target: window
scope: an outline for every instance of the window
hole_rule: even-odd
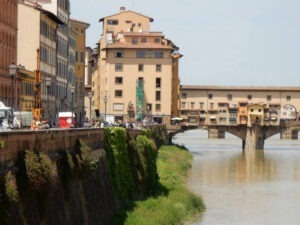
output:
[[[115,57],[118,58],[123,58],[124,56],[124,55],[123,51],[116,51],[115,53]]]
[[[211,99],[213,99],[213,94],[208,94],[208,98]]]
[[[132,44],[138,44],[138,38],[133,38],[132,40]]]
[[[156,78],[156,88],[161,88],[161,78]]]
[[[291,101],[291,96],[286,96],[286,100],[289,101]]]
[[[115,77],[115,84],[123,84],[123,77]]]
[[[83,63],[84,61],[84,52],[80,52],[80,62]]]
[[[123,64],[121,63],[116,63],[115,66],[115,71],[123,71]]]
[[[153,51],[147,51],[147,58],[152,58],[153,56]]]
[[[123,94],[122,90],[115,90],[115,97],[117,98],[122,97]]]
[[[267,101],[271,101],[272,98],[271,95],[267,95]]]
[[[214,103],[210,103],[210,109],[213,109],[214,107]]]
[[[181,108],[184,109],[185,109],[186,106],[186,102],[181,102]]]
[[[123,111],[124,109],[124,104],[122,103],[114,103],[113,106],[113,110],[116,111]]]
[[[148,103],[147,102],[146,109],[148,112],[152,110],[152,104]]]
[[[138,64],[138,71],[140,72],[144,70],[144,65],[142,64]]]
[[[248,100],[252,100],[252,95],[249,95],[247,96]]]
[[[204,103],[202,102],[200,102],[200,109],[202,110],[204,107]]]
[[[229,94],[227,96],[228,101],[231,101],[232,100],[232,96],[233,95]]]
[[[160,111],[161,109],[161,104],[155,104],[155,109],[156,111]]]
[[[194,109],[195,103],[193,102],[191,102],[191,109]]]
[[[140,50],[136,52],[136,58],[146,58],[146,51]]]
[[[107,25],[118,25],[118,20],[107,20]]]
[[[154,43],[160,43],[160,38],[155,38],[154,41]]]
[[[249,110],[252,112],[254,112],[254,109]]]
[[[146,43],[147,41],[147,39],[145,37],[141,39],[141,43]]]
[[[163,58],[164,57],[164,53],[161,51],[155,51],[154,54],[154,58]]]
[[[156,101],[160,101],[161,99],[161,91],[156,91],[156,93],[155,97]]]
[[[182,93],[182,98],[187,98],[187,93]]]
[[[161,64],[157,64],[156,67],[156,72],[161,72]]]

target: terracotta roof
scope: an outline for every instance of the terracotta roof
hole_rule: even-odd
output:
[[[149,21],[152,22],[154,21],[154,19],[150,17],[144,15],[130,10],[123,10],[125,11],[121,11],[115,14],[101,18],[100,17],[99,22],[103,22],[105,18],[113,17],[114,16],[124,13],[130,12],[140,15],[144,17],[149,18]]]
[[[151,37],[155,36],[154,37],[156,36],[163,37],[163,36],[162,32],[146,32],[142,31],[144,32],[119,32],[121,33],[125,36],[135,36],[133,37],[138,36],[153,36]]]
[[[292,87],[273,86],[216,86],[188,85],[181,85],[181,89],[184,90],[196,90],[194,91],[200,90],[204,90],[223,91],[267,91],[300,91],[300,87],[299,86],[295,87],[291,86]]]
[[[146,43],[140,44],[122,43],[113,43],[111,44],[107,44],[107,46],[103,49],[113,49],[117,48],[138,49],[171,49],[169,50],[173,49],[172,47],[155,43]]]

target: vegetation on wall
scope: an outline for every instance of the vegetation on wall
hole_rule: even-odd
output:
[[[111,128],[107,127],[104,131],[104,144],[105,142],[104,148],[106,153],[106,157],[113,186],[113,190],[117,201],[119,200],[124,203],[133,196],[134,186],[132,171],[130,164],[128,151],[126,139],[126,130],[123,128]]]
[[[41,152],[39,153],[34,152],[29,150],[27,150],[25,154],[25,159],[26,171],[29,182],[33,190],[38,190],[50,184],[51,180],[51,176],[52,164],[50,158],[46,154]]]
[[[6,174],[4,180],[5,178],[5,193],[9,202],[12,203],[17,203],[19,200],[19,194],[16,183],[16,178],[14,174],[10,172]]]
[[[0,148],[3,148],[4,146],[4,141],[1,141],[0,139]]]
[[[156,163],[157,155],[158,153],[157,148],[153,140],[150,139],[143,135],[138,135],[136,141],[136,147],[139,158],[139,161],[142,167],[142,170],[141,174],[144,174],[142,178],[144,182],[144,192],[147,194],[153,194],[156,192],[158,184],[159,178],[157,172],[157,168]]]
[[[201,198],[190,192],[189,192],[185,186],[187,175],[191,165],[191,155],[186,151],[184,151],[174,146],[162,146],[159,150],[158,158],[157,161],[158,173],[160,177],[160,183],[165,189],[164,191],[141,201],[136,201],[130,211],[124,211],[118,214],[113,220],[113,225],[123,224],[126,225],[134,225],[138,224],[149,225],[157,224],[164,225],[179,225],[188,220],[193,216],[202,212],[205,208]]]
[[[144,135],[148,137],[149,138],[153,139],[155,143],[158,148],[162,145],[165,144],[167,144],[168,140],[167,135],[167,130],[165,126],[151,126],[143,131]]]

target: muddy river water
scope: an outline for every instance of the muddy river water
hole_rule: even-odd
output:
[[[192,191],[202,196],[206,205],[207,209],[201,219],[192,225],[300,225],[300,140],[280,140],[278,135],[265,141],[265,151],[242,152],[242,144],[241,140],[226,134],[226,139],[207,139],[207,131],[199,130],[194,130],[179,134],[174,137],[173,142],[179,144],[185,145],[193,155],[193,161],[191,173],[189,177],[189,186]]]

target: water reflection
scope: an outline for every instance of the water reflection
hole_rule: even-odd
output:
[[[260,225],[280,225],[284,224],[291,225],[298,225],[300,220],[299,208],[300,204],[300,152],[299,141],[293,141],[281,140],[277,137],[271,139],[266,142],[264,151],[243,152],[241,149],[241,140],[230,136],[225,140],[219,140],[207,139],[207,133],[200,131],[190,131],[183,134],[178,134],[174,142],[178,144],[183,144],[193,153],[194,157],[192,169],[189,179],[189,183],[191,190],[203,196],[207,209],[201,221],[194,224],[197,225]]]

